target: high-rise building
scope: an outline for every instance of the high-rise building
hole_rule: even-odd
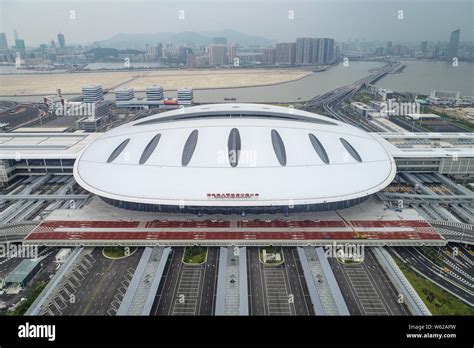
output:
[[[7,40],[6,33],[0,33],[0,50],[7,50],[8,48],[8,44]]]
[[[282,64],[294,64],[295,62],[296,50],[296,43],[278,43],[277,45],[276,43],[275,54],[275,63]]]
[[[193,98],[193,92],[192,88],[179,88],[177,91],[177,98],[179,103],[182,104],[192,104]]]
[[[104,100],[103,95],[103,90],[101,85],[88,85],[82,87],[82,99],[84,103],[95,103]]]
[[[160,59],[163,57],[163,47],[162,43],[158,43],[156,47],[156,50],[157,58]]]
[[[422,53],[427,53],[428,51],[428,41],[422,41],[421,44],[420,49]]]
[[[295,63],[298,64],[302,64],[303,60],[304,49],[304,45],[306,38],[297,38],[296,43],[296,52]]]
[[[321,43],[323,40],[319,38],[315,38],[313,39],[312,50],[312,62],[313,64],[317,64],[321,63],[319,61],[320,50],[322,50],[320,46],[321,46]]]
[[[314,39],[312,38],[306,38],[304,42],[303,59],[302,63],[305,64],[311,64],[314,62],[313,55],[313,49]]]
[[[225,37],[214,37],[213,40],[213,44],[216,44],[227,45],[227,38]]]
[[[192,54],[194,53],[192,47],[182,46],[178,48],[178,55],[179,59],[185,62],[187,62],[186,61],[188,54]]]
[[[160,42],[157,46],[151,46],[146,48],[146,60],[151,61],[156,61],[161,58],[163,54],[162,45]]]
[[[146,97],[147,101],[162,101],[164,98],[163,88],[161,86],[155,85],[153,85],[146,88]]]
[[[16,39],[15,42],[15,48],[21,53],[21,57],[24,58],[25,58],[26,54],[26,50],[25,43],[23,39]]]
[[[235,45],[229,45],[228,48],[228,62],[231,64],[233,64],[237,54],[237,49]]]
[[[460,36],[460,30],[458,29],[451,33],[447,54],[448,58],[453,58],[458,56],[458,52]]]
[[[226,63],[227,47],[226,45],[222,44],[212,44],[209,48],[209,65],[213,66],[222,65]]]
[[[310,64],[314,63],[313,50],[313,46],[316,39],[312,38],[298,38],[296,41],[296,56],[295,60],[296,64]]]
[[[60,33],[56,36],[58,37],[58,42],[61,49],[64,49],[66,47],[65,38],[64,34]]]
[[[334,39],[326,38],[298,38],[296,41],[296,51],[295,64],[330,64],[335,60],[336,52],[335,42]]]
[[[318,64],[325,64],[324,58],[325,54],[325,43],[324,39],[320,38],[322,39],[318,39],[317,44],[317,54],[315,63]]]
[[[134,92],[133,88],[129,87],[125,87],[115,90],[115,97],[116,101],[128,101],[133,99],[134,97]]]
[[[275,62],[275,49],[271,48],[266,48],[268,49],[263,49],[263,53],[262,62],[264,64],[274,64]]]
[[[334,39],[326,38],[324,38],[324,64],[328,64],[332,63],[335,59],[335,43]]]
[[[393,52],[393,45],[392,41],[388,41],[387,44],[386,50],[387,55],[391,55]]]
[[[197,56],[196,59],[196,67],[204,67],[209,65],[209,55],[203,55],[201,56]]]
[[[196,55],[191,53],[188,53],[186,57],[186,68],[190,69],[195,68],[196,68],[197,65],[196,60]]]

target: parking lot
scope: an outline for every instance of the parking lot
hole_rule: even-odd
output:
[[[56,287],[50,301],[42,308],[42,315],[115,315],[124,296],[139,260],[143,249],[139,249],[127,258],[114,260],[106,258],[102,255],[102,248],[86,248],[73,266],[64,277],[61,283]]]
[[[341,264],[337,259],[332,257],[328,258],[335,276],[351,315],[369,315],[373,316],[384,315],[411,315],[406,305],[398,302],[398,293],[386,274],[374,257],[370,248],[366,248],[364,261],[359,264]]]
[[[198,299],[201,281],[202,266],[191,266],[183,265],[181,272],[181,276],[179,280],[175,301],[172,310],[172,315],[197,315],[198,306]]]
[[[68,304],[73,304],[76,299],[76,289],[80,287],[85,278],[96,261],[91,254],[86,254],[71,272],[59,288],[56,295],[43,310],[43,315],[63,315],[67,310]]]
[[[301,266],[297,257],[296,249],[287,247],[281,249],[285,262],[280,265],[265,265],[260,262],[259,257],[259,247],[247,248],[248,287],[249,285],[249,309],[250,315],[314,315],[312,304],[310,300],[307,287],[302,272]]]
[[[199,315],[214,315],[215,298],[217,287],[217,272],[218,266],[219,248],[208,248],[208,252],[207,261],[201,265],[187,265],[181,262],[185,248],[177,247],[172,249],[163,274],[151,312],[154,315],[166,315],[181,316],[188,315],[192,316]]]
[[[364,315],[388,315],[388,311],[386,310],[382,300],[378,294],[368,274],[362,265],[352,265],[345,269],[345,273],[354,290],[355,295],[361,306]]]
[[[285,270],[283,266],[263,266],[263,270],[266,298],[266,302],[268,310],[268,315],[291,315],[292,311],[290,297],[290,293],[285,277]]]

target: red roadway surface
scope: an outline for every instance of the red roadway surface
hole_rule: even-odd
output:
[[[126,228],[139,228],[140,221],[46,221],[40,224],[31,234],[27,236],[26,240],[348,240],[352,239],[357,240],[363,239],[374,240],[440,240],[444,239],[425,221],[349,221],[353,227],[380,228],[380,231],[360,232],[335,231],[329,232],[283,231],[271,231],[271,228],[292,228],[299,227],[303,228],[320,227],[348,227],[343,221],[308,221],[237,221],[237,228],[261,228],[261,231],[238,231],[212,232],[212,228],[230,228],[230,221],[197,221],[193,222],[181,221],[147,221],[141,231],[135,232],[127,232]],[[58,232],[55,228],[118,228],[126,231],[82,232]],[[149,228],[196,228],[196,231],[165,231],[159,232],[145,231]],[[415,231],[397,231],[391,232],[383,231],[384,227],[395,228],[413,228]]]

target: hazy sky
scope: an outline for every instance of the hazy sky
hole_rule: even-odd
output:
[[[0,0],[0,32],[6,32],[9,44],[13,46],[13,29],[17,29],[19,36],[30,46],[55,40],[58,32],[63,32],[68,43],[88,43],[108,38],[118,33],[146,33],[192,31],[196,32],[232,29],[248,34],[261,36],[278,41],[292,41],[297,37],[305,36],[322,37],[333,37],[337,40],[359,39],[389,41],[448,41],[451,30],[461,29],[461,41],[472,41],[474,37],[474,0],[294,0],[290,1],[276,0],[121,0]],[[179,18],[180,10],[184,10],[184,21]],[[403,10],[403,19],[398,19],[399,10]],[[289,19],[289,11],[294,11],[294,19]],[[71,11],[75,12],[75,19],[70,19]]]

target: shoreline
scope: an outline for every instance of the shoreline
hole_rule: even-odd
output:
[[[251,68],[253,67],[234,68],[219,68],[219,69],[208,67],[188,69],[182,68],[160,68],[156,67],[148,68],[139,68],[117,69],[97,69],[93,70],[51,71],[37,71],[30,69],[20,69],[24,71],[33,71],[30,73],[0,73],[0,76],[25,76],[23,75],[32,76],[57,75],[79,74],[84,73],[84,74],[107,73],[121,73],[160,72],[207,72],[211,71],[216,72],[239,73],[243,71],[262,70],[284,70],[288,71],[295,70],[307,70],[311,71],[314,67],[303,66],[297,67],[294,66],[288,67],[281,66],[283,67],[259,67]],[[191,75],[200,75],[198,74],[188,74]]]
[[[334,65],[332,65],[325,69],[320,71],[316,71],[309,70],[301,76],[296,77],[291,79],[279,82],[265,83],[241,86],[208,87],[204,88],[196,88],[192,87],[194,91],[211,90],[239,89],[244,88],[267,87],[276,86],[298,81],[309,77],[314,74],[315,74],[329,70]],[[10,97],[14,98],[21,97],[43,97],[49,93],[35,93],[33,94],[16,94],[0,95],[1,98],[6,98]],[[72,96],[81,94],[81,90],[76,92],[63,92],[62,95],[68,95]],[[134,89],[134,92],[142,93],[145,92],[145,89]],[[164,92],[173,92],[177,91],[177,89],[163,89]],[[194,74],[184,75],[185,76],[200,76],[201,74]],[[109,93],[114,93],[109,89],[105,88],[103,89]],[[32,74],[21,74],[21,76],[28,75],[39,76]],[[126,81],[119,84],[119,85],[127,83]],[[110,89],[114,89],[118,87],[113,87]],[[303,69],[294,69],[297,70],[305,70]],[[13,76],[19,76],[19,74]],[[207,75],[208,74],[203,74],[201,75]],[[41,76],[43,74],[38,74]]]

